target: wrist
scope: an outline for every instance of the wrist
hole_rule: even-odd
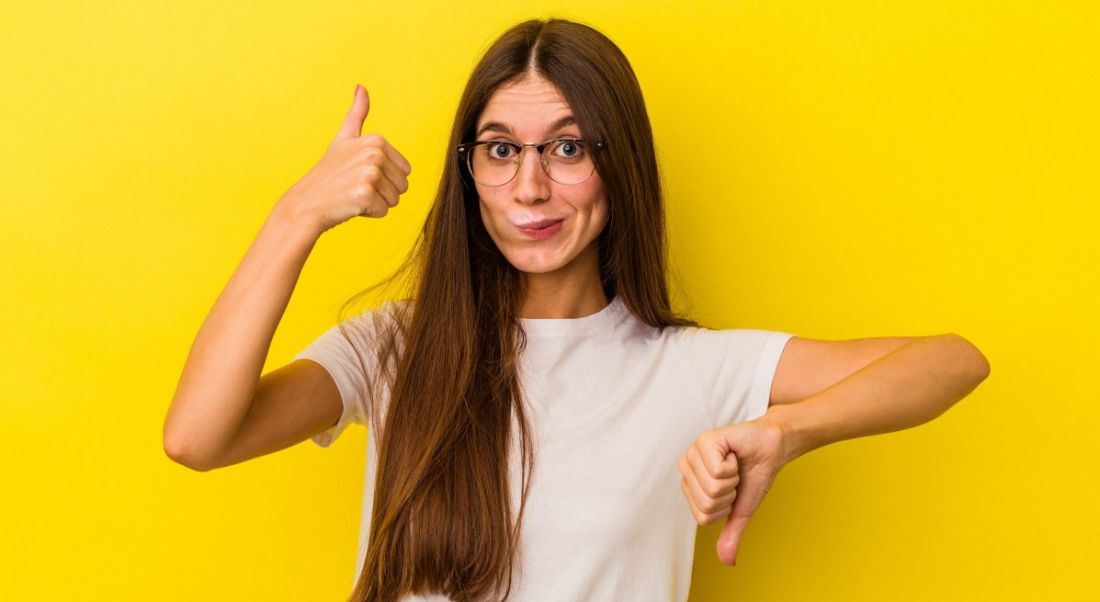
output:
[[[278,229],[297,239],[301,239],[311,245],[315,242],[325,230],[318,222],[309,215],[304,214],[293,202],[284,197],[275,204],[267,220],[271,227]]]
[[[798,457],[810,451],[815,447],[801,418],[800,409],[796,404],[776,404],[770,406],[762,418],[781,434],[784,463],[788,463]]]

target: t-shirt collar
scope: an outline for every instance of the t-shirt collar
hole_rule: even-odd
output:
[[[619,297],[615,296],[604,308],[593,314],[576,318],[518,318],[528,338],[561,337],[569,337],[583,335],[589,335],[612,328],[625,317],[629,312]]]

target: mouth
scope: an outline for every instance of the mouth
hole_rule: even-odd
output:
[[[538,239],[544,239],[552,236],[561,230],[564,219],[558,219],[556,220],[542,220],[519,225],[516,226],[522,233],[531,238]]]
[[[562,219],[546,219],[524,223],[516,225],[522,229],[540,229],[554,224],[563,221],[563,217]]]

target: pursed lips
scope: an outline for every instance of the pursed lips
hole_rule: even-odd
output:
[[[523,229],[541,229],[555,224],[564,220],[564,217],[559,219],[546,219],[519,224],[516,226]]]

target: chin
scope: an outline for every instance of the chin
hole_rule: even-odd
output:
[[[513,253],[504,255],[513,267],[522,272],[529,273],[546,273],[555,271],[564,266],[566,262],[562,261],[560,257],[554,256],[548,257],[542,254],[520,253]]]
[[[563,266],[557,262],[550,263],[537,261],[510,261],[511,265],[518,270],[522,272],[531,274],[538,273],[549,273],[559,269]]]

